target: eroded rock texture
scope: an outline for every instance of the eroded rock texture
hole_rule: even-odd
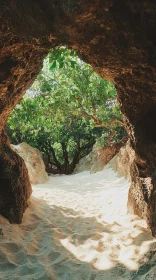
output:
[[[28,172],[24,162],[21,157],[19,157],[11,148],[7,136],[3,133],[1,134],[0,155],[0,213],[5,217],[12,223],[20,223],[22,219],[23,213],[27,207],[27,201],[31,194],[31,187],[30,182],[28,176]]]
[[[133,1],[129,0],[63,0],[59,1],[51,0],[1,0],[2,23],[1,52],[1,71],[2,87],[0,93],[0,127],[3,127],[11,110],[20,100],[26,89],[31,85],[41,68],[43,59],[50,48],[61,45],[65,45],[78,51],[82,59],[90,63],[93,67],[101,76],[114,82],[118,91],[118,97],[129,133],[131,144],[137,153],[136,164],[137,168],[134,172],[134,181],[129,196],[130,205],[132,205],[133,211],[142,216],[142,210],[145,206],[141,199],[136,199],[138,192],[142,196],[147,208],[144,215],[151,227],[154,235],[156,232],[156,199],[155,195],[156,187],[156,91],[156,37],[155,33],[156,27],[156,3],[152,0]],[[147,177],[152,177],[152,181],[153,189],[145,200],[142,181],[146,180]],[[136,191],[136,180],[139,180],[139,186]]]
[[[147,220],[151,217],[149,217],[150,212],[148,208],[148,201],[151,195],[152,189],[153,191],[153,186],[150,177],[142,178],[140,176],[138,166],[138,158],[135,152],[132,148],[130,144],[130,143],[129,139],[128,141],[120,150],[113,159],[109,162],[110,166],[114,168],[119,174],[119,175],[124,177],[128,179],[131,183],[131,187],[129,191],[128,202],[128,212],[136,214],[142,217],[143,219]]]
[[[118,174],[122,177],[124,177],[129,180],[127,181],[132,181],[131,171],[132,169],[132,165],[134,164],[135,158],[135,152],[130,146],[130,141],[128,140],[126,144],[122,147],[121,148],[117,154],[113,157],[109,163],[112,168],[116,171],[118,172]]]

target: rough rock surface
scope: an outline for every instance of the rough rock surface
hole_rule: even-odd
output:
[[[121,142],[114,144],[109,147],[103,148],[105,147],[96,147],[95,145],[90,153],[79,161],[79,162],[76,166],[74,173],[78,173],[84,171],[90,171],[90,173],[95,173],[100,171],[103,170],[104,166],[117,154],[122,146],[125,146],[126,140],[127,142],[127,137],[124,137]]]
[[[128,140],[125,146],[123,146],[120,150],[112,159],[109,163],[110,166],[114,168],[114,170],[118,172],[120,176],[124,176],[125,177],[131,182],[131,186],[129,191],[128,202],[128,212],[133,214],[137,214],[146,220],[149,214],[148,205],[148,201],[151,195],[151,194],[153,187],[151,183],[151,179],[150,177],[144,178],[139,175],[139,170],[137,166],[137,162],[138,162],[137,156],[135,152],[132,148],[130,144],[130,141]],[[135,199],[135,206],[133,199],[130,198],[134,197]]]
[[[27,207],[28,203],[28,199],[32,192],[31,185],[28,176],[28,172],[24,162],[22,158],[17,155],[10,147],[9,142],[7,137],[4,133],[1,135],[2,147],[0,144],[0,191],[1,189],[0,198],[0,213],[5,217],[12,223],[21,223],[22,219],[23,213]]]
[[[7,119],[12,109],[20,100],[26,89],[30,87],[42,66],[42,62],[44,57],[52,47],[64,45],[79,51],[81,58],[92,65],[95,71],[105,78],[115,83],[118,93],[118,98],[125,120],[132,146],[137,154],[136,164],[138,169],[138,176],[146,178],[151,177],[152,181],[153,189],[147,203],[148,204],[147,219],[154,235],[156,235],[156,140],[156,40],[155,32],[156,28],[156,3],[152,0],[147,1],[113,0],[83,0],[61,1],[47,0],[43,1],[17,0],[1,0],[0,6],[1,16],[1,68],[0,76],[1,80],[0,101],[0,130],[1,132]],[[128,198],[138,214],[138,209],[143,209],[142,200],[136,199],[138,192],[135,188]],[[142,184],[139,191],[142,192],[144,185]],[[1,152],[6,153],[1,148]]]
[[[92,151],[86,156],[82,158],[76,166],[74,173],[79,173],[85,171],[90,171],[90,173],[95,173],[100,171],[104,168],[105,164],[105,158],[107,157],[105,151],[106,150],[102,147],[97,148],[93,147]]]
[[[11,148],[18,154],[22,157],[25,163],[28,170],[28,173],[30,178],[30,182],[33,184],[42,184],[48,181],[48,176],[45,170],[45,166],[40,152],[38,149],[34,148],[24,142],[18,145],[11,145]]]
[[[133,149],[130,146],[130,141],[128,140],[126,144],[122,147],[121,148],[117,154],[113,157],[109,163],[112,168],[119,173],[120,176],[123,177],[127,178],[130,181],[132,181],[131,174],[131,165],[134,164],[135,157],[135,153]]]
[[[89,154],[80,160],[75,169],[74,173],[77,173],[85,171],[90,171],[90,173],[95,173],[100,171],[103,170],[104,166],[111,160],[115,153],[115,150],[110,148],[106,148],[100,147],[96,148],[96,146]]]

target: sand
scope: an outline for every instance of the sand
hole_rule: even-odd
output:
[[[68,176],[50,176],[48,183],[33,186],[33,195],[30,201],[29,207],[24,214],[22,225],[12,225],[0,215],[0,244],[1,248],[0,255],[0,279],[21,280],[32,279],[53,280],[98,280],[139,279],[143,280],[148,279],[156,279],[156,241],[152,236],[145,222],[138,217],[133,215],[126,215],[126,206],[128,193],[129,183],[126,179],[120,178],[108,165],[103,171],[92,175],[88,171]]]

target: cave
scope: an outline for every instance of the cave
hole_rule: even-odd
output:
[[[86,0],[82,1],[68,0],[59,1],[51,0],[40,1],[32,0],[1,0],[1,61],[0,76],[1,82],[0,105],[0,162],[1,166],[0,175],[0,213],[6,217],[13,223],[20,223],[24,212],[27,206],[27,201],[31,194],[31,187],[24,162],[10,149],[9,141],[3,129],[9,115],[15,105],[19,103],[26,90],[30,87],[41,69],[43,60],[51,48],[62,45],[77,51],[81,59],[89,63],[100,76],[114,83],[117,90],[120,107],[123,114],[132,147],[135,151],[136,157],[131,171],[132,181],[129,193],[128,211],[138,215],[147,221],[154,235],[156,235],[156,220],[155,216],[156,206],[156,66],[156,38],[155,34],[156,24],[156,3],[152,0],[147,1],[113,0]]]

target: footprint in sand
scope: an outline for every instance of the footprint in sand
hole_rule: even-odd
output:
[[[27,262],[27,256],[23,248],[22,247],[10,242],[10,243],[5,244],[1,244],[1,255],[3,252],[3,258],[5,254],[6,257],[6,261],[8,261],[14,265],[21,265]]]
[[[5,243],[1,244],[1,250],[4,249],[11,253],[14,253],[15,254],[19,252],[22,248],[22,246],[14,243],[12,242],[7,242],[9,243]]]

